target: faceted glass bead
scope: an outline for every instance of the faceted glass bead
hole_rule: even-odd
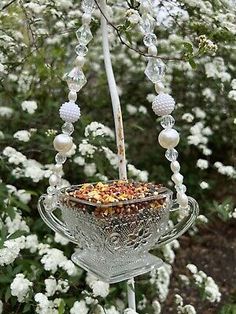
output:
[[[182,184],[180,185],[175,185],[176,192],[179,193],[185,193],[187,190],[186,186]]]
[[[78,56],[85,56],[87,54],[88,50],[88,49],[84,44],[80,44],[75,47],[75,51]]]
[[[76,35],[79,42],[79,44],[86,45],[92,40],[93,36],[91,32],[90,27],[87,25],[83,25],[76,31]]]
[[[56,189],[55,187],[51,186],[50,185],[47,189],[47,193],[50,195],[51,195],[55,194],[57,190]]]
[[[93,12],[95,8],[95,4],[94,0],[83,0],[82,3],[82,10],[86,13],[91,13]]]
[[[150,33],[154,31],[155,23],[155,19],[149,14],[145,14],[142,18],[140,22],[140,27],[142,32],[145,33]]]
[[[65,123],[64,123],[62,127],[62,131],[64,134],[71,135],[74,131],[74,127],[72,123],[67,122]]]
[[[167,152],[166,150],[165,156],[167,159],[168,160],[172,162],[172,161],[176,161],[178,157],[178,153],[177,150],[176,150],[173,148],[169,149],[167,149]]]
[[[52,210],[56,209],[57,205],[57,196],[53,195],[49,194],[51,195],[48,195],[45,197],[44,204],[46,210],[49,211],[54,211]]]
[[[70,72],[65,74],[64,78],[66,81],[70,90],[73,90],[77,92],[85,85],[87,81],[84,74],[79,68],[75,67]]]
[[[148,62],[147,66],[145,70],[145,74],[148,78],[150,80],[154,83],[156,83],[159,81],[161,81],[164,75],[165,67],[165,65],[162,60],[155,58],[150,58]]]
[[[145,35],[143,41],[145,46],[148,47],[153,45],[156,46],[157,44],[157,38],[155,34],[153,33],[149,33]]]
[[[55,160],[57,164],[64,164],[67,158],[64,154],[58,153],[57,153],[55,157]]]
[[[161,123],[160,121],[161,126],[165,129],[171,128],[173,127],[175,123],[175,119],[170,115],[166,115],[161,118]]]

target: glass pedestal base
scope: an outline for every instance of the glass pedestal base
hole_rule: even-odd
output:
[[[112,258],[107,259],[98,255],[94,252],[90,252],[86,250],[81,250],[83,251],[78,251],[73,254],[72,257],[73,262],[87,271],[91,273],[101,280],[108,283],[114,283],[123,281],[146,273],[150,271],[163,265],[163,261],[149,253],[147,253],[144,255],[135,256],[135,258],[130,259],[127,255],[122,259],[117,260]]]

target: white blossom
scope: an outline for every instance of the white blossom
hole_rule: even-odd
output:
[[[207,182],[203,181],[200,183],[201,190],[202,189],[208,189],[209,188],[209,184]]]
[[[12,108],[7,107],[3,106],[0,106],[0,117],[9,118],[12,116],[13,112],[14,112]]]
[[[84,300],[80,301],[76,301],[73,306],[70,310],[70,314],[87,314],[89,312],[89,308],[87,306]]]
[[[201,169],[207,169],[209,165],[208,161],[203,159],[198,159],[196,166]]]
[[[36,101],[23,101],[21,105],[23,111],[27,111],[30,114],[34,114],[34,112],[35,112],[37,108],[37,104]]]
[[[96,169],[96,164],[94,163],[86,163],[84,167],[84,172],[87,177],[90,177],[95,175],[97,168]]]
[[[24,302],[26,297],[27,297],[30,290],[33,285],[33,283],[29,281],[29,280],[25,278],[24,274],[20,273],[18,274],[17,274],[10,286],[11,292],[12,295],[17,297],[19,303],[20,302]]]
[[[60,243],[62,245],[67,245],[69,242],[69,240],[58,233],[56,231],[54,238],[54,239],[56,243]]]
[[[3,303],[0,299],[0,314],[4,313],[3,312]]]
[[[31,234],[25,237],[25,247],[27,250],[28,248],[31,253],[35,253],[37,251],[38,247],[38,239],[37,235],[33,234]]]
[[[16,132],[13,136],[15,138],[19,140],[20,141],[24,142],[28,142],[30,140],[31,134],[29,131],[25,130],[20,130]]]

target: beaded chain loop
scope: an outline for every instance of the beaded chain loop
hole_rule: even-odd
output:
[[[177,201],[181,208],[186,208],[188,205],[188,198],[186,194],[186,187],[183,183],[183,177],[180,173],[180,165],[177,160],[178,156],[178,152],[175,148],[178,144],[180,139],[179,134],[173,127],[175,123],[175,120],[171,114],[175,107],[175,101],[171,95],[165,93],[165,88],[162,82],[165,70],[165,65],[162,60],[156,57],[148,57],[148,62],[145,70],[145,74],[148,78],[155,86],[155,90],[158,94],[155,98],[152,104],[152,108],[155,114],[161,117],[161,125],[163,128],[158,137],[159,145],[166,149],[165,157],[171,162],[170,166],[173,173],[171,178],[174,183],[177,194]],[[148,55],[157,56],[157,38],[155,34],[154,35],[155,20],[152,15],[155,11],[151,4],[151,1],[141,0],[140,5],[141,18],[139,26],[141,31],[144,36],[142,41],[148,50]]]
[[[74,62],[75,65],[71,71],[65,74],[64,78],[67,83],[69,90],[68,101],[61,105],[59,112],[60,117],[64,122],[62,129],[62,133],[57,135],[54,139],[53,144],[54,148],[57,152],[55,159],[56,164],[54,166],[53,171],[49,179],[49,186],[47,189],[47,195],[45,199],[45,205],[48,211],[55,209],[57,202],[57,194],[61,185],[63,170],[63,164],[66,162],[68,153],[73,148],[73,140],[71,136],[74,131],[73,123],[77,122],[81,115],[79,106],[75,103],[77,99],[77,94],[87,82],[82,69],[85,63],[85,56],[88,51],[87,45],[92,40],[93,36],[91,32],[90,25],[92,17],[92,13],[95,8],[94,0],[82,0],[82,7],[83,12],[82,19],[82,25],[76,32],[76,36],[78,40],[78,44],[75,49],[77,56]]]

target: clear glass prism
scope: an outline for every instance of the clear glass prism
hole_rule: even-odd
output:
[[[165,66],[164,62],[160,59],[156,58],[149,58],[149,60],[147,66],[145,70],[145,74],[148,78],[150,80],[154,83],[161,81],[164,75],[165,70]]]
[[[87,25],[83,25],[76,31],[76,35],[79,42],[79,44],[86,45],[92,40],[93,36],[91,32],[90,27]]]
[[[149,14],[145,14],[142,18],[140,22],[140,28],[142,32],[146,34],[146,33],[150,33],[154,31],[155,25],[155,19]]]
[[[87,54],[88,50],[88,49],[84,44],[80,44],[75,47],[75,51],[78,56],[85,56]]]
[[[64,79],[67,83],[70,90],[73,90],[77,92],[85,85],[87,81],[85,76],[83,72],[78,68],[74,67],[70,72],[65,74]]]
[[[171,128],[173,127],[175,123],[175,118],[174,120],[173,116],[169,115],[164,115],[161,119],[161,123],[160,121],[161,126],[165,129]]]

